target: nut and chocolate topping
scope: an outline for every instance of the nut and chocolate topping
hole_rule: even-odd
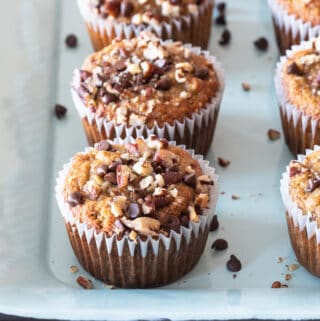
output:
[[[156,124],[162,127],[164,123],[172,124],[176,120],[182,120],[205,107],[215,95],[219,89],[219,84],[212,63],[203,55],[197,55],[179,42],[163,42],[151,34],[142,32],[138,38],[127,40],[114,40],[112,44],[100,51],[89,56],[80,70],[76,70],[72,88],[77,92],[84,105],[98,116],[104,118],[108,121],[114,121],[118,124],[124,124],[130,126],[146,125],[150,127]]]
[[[281,79],[283,88],[288,101],[293,104],[299,109],[308,115],[312,116],[314,118],[320,117],[320,42],[320,38],[319,38],[310,42],[310,48],[297,51],[290,56],[284,64],[281,73]]]
[[[303,213],[311,213],[313,218],[318,222],[318,227],[320,224],[320,151],[314,151],[305,158],[302,162],[298,161],[291,161],[289,169],[290,182],[289,187],[289,191],[293,201],[297,203],[298,207],[302,210]]]
[[[199,222],[204,209],[208,208],[210,189],[213,182],[209,176],[203,174],[198,161],[194,160],[189,153],[178,147],[168,145],[167,141],[151,136],[150,140],[137,139],[133,142],[124,145],[101,143],[84,153],[79,153],[74,157],[66,177],[63,196],[71,211],[77,221],[87,223],[89,227],[93,227],[98,231],[103,231],[110,236],[115,234],[119,237],[126,235],[134,239],[137,235],[157,237],[161,232],[166,236],[172,230],[180,233],[180,226],[188,226],[190,222]]]
[[[130,23],[137,25],[145,24],[146,25],[155,25],[160,23],[169,21],[170,19],[193,14],[198,14],[199,10],[199,6],[208,0],[121,0],[82,0],[88,2],[92,12],[104,19],[116,19],[121,22],[129,24]]]

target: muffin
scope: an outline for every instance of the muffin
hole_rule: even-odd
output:
[[[307,150],[306,155],[299,155],[298,160],[291,162],[283,176],[281,183],[281,190],[282,196],[286,209],[286,213],[289,233],[292,246],[299,262],[311,273],[319,277],[320,275],[320,183],[320,146],[315,146],[314,150]]]
[[[105,139],[124,138],[128,136],[137,137],[141,135],[147,137],[151,134],[177,142],[195,150],[198,154],[205,154],[211,144],[218,115],[224,84],[221,68],[214,58],[207,53],[190,46],[185,46],[178,42],[167,41],[163,42],[150,33],[141,33],[138,38],[127,40],[114,40],[112,44],[100,51],[89,56],[85,61],[81,69],[75,71],[72,86],[72,94],[74,102],[80,116],[90,145]]]
[[[170,39],[187,43],[191,43],[196,46],[207,48],[210,36],[212,15],[214,4],[214,0],[181,0],[177,1],[161,0],[145,0],[141,1],[127,0],[123,1],[119,0],[78,0],[78,4],[88,30],[93,46],[96,51],[100,50],[111,43],[114,38],[129,39],[138,36],[142,30],[148,30],[153,32],[160,38],[164,40]]]
[[[318,35],[320,30],[320,2],[317,0],[268,0],[272,12],[274,28],[279,49],[282,54],[293,45],[298,44],[304,40],[308,40]]]
[[[156,137],[152,135],[147,141],[143,138],[100,142],[93,148],[89,148],[84,152],[75,155],[59,174],[56,189],[57,200],[62,214],[74,253],[83,267],[96,278],[117,287],[134,288],[158,287],[175,281],[191,270],[198,262],[205,246],[218,195],[217,178],[213,170],[201,157]]]
[[[317,144],[320,144],[320,131],[319,127],[320,111],[320,38],[304,42],[300,46],[296,46],[290,51],[288,51],[287,56],[281,58],[280,62],[277,66],[275,81],[283,128],[287,144],[293,154],[304,153],[305,149],[310,148]]]

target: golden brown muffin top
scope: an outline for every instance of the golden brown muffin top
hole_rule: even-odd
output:
[[[202,108],[206,107],[206,103],[210,102],[219,89],[219,84],[211,62],[205,56],[196,54],[178,42],[164,43],[151,34],[142,32],[139,37],[129,40],[116,40],[101,51],[93,54],[88,57],[80,70],[76,70],[73,83],[73,87],[87,108],[89,108],[100,117],[104,117],[109,121],[114,121],[119,124],[133,125],[137,126],[146,124],[149,128],[156,124],[162,127],[165,122],[172,125],[175,120],[181,121],[186,117],[191,117],[193,113],[197,112]]]
[[[77,154],[73,159],[65,179],[63,194],[64,200],[69,204],[73,215],[78,222],[85,223],[99,231],[103,231],[110,236],[114,234],[120,237],[126,234],[133,239],[138,235],[143,236],[158,236],[160,232],[166,235],[172,230],[179,232],[181,225],[188,226],[190,220],[197,223],[203,210],[208,207],[210,186],[214,184],[211,178],[203,174],[198,161],[193,159],[189,153],[178,147],[170,146],[166,140],[152,136],[149,140],[137,139],[132,143],[120,145],[102,141],[86,152]]]
[[[320,39],[312,41],[312,49],[301,50],[294,53],[290,56],[284,64],[281,74],[281,79],[285,94],[286,99],[306,114],[316,118],[320,117],[320,53],[319,49]]]
[[[104,19],[108,18],[115,19],[121,22],[128,23],[132,23],[138,25],[145,24],[147,25],[158,24],[164,21],[166,22],[173,18],[184,16],[191,14],[198,14],[199,6],[207,0],[87,0],[91,9],[95,14]]]
[[[297,203],[298,207],[306,214],[306,213],[310,212],[315,220],[317,220],[319,226],[320,224],[320,151],[314,151],[305,158],[302,162],[298,161],[292,161],[290,164],[290,169],[289,173],[290,179],[289,191],[293,201]]]
[[[278,0],[279,4],[283,6],[286,12],[287,11],[289,15],[293,15],[305,22],[310,22],[312,26],[320,25],[320,1],[318,0]]]

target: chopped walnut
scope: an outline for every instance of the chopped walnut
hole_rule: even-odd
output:
[[[124,196],[116,196],[111,203],[111,212],[115,217],[119,217],[123,216],[123,212],[127,205],[126,204],[127,198]]]
[[[149,236],[147,235],[156,236],[159,234],[161,222],[157,220],[152,218],[146,217],[140,217],[133,220],[129,220],[123,217],[121,220],[124,225],[134,230],[143,235]]]

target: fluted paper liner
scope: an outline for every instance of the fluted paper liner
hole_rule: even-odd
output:
[[[224,73],[220,64],[215,57],[211,56],[208,51],[203,51],[198,47],[192,47],[190,44],[184,45],[198,55],[201,53],[205,55],[206,59],[212,63],[219,84],[219,88],[214,97],[202,108],[197,112],[193,113],[191,118],[185,117],[182,122],[176,120],[173,124],[165,123],[163,127],[155,125],[149,129],[147,125],[141,126],[136,126],[116,125],[114,121],[108,121],[104,118],[98,116],[86,107],[75,90],[71,90],[74,103],[77,110],[82,121],[83,125],[88,141],[91,146],[100,141],[106,139],[110,139],[142,136],[146,138],[153,134],[161,138],[165,138],[170,141],[176,141],[177,144],[182,144],[194,150],[198,154],[205,155],[210,147],[213,138],[222,98],[224,90]]]
[[[294,15],[289,15],[281,5],[280,5],[278,0],[268,0],[269,5],[272,13],[275,32],[278,45],[281,53],[284,54],[287,49],[291,48],[292,45],[296,45],[303,41],[308,40],[315,37],[319,34],[320,30],[320,26],[312,26],[310,22],[305,22],[298,18]]]
[[[158,24],[146,26],[143,24],[137,25],[120,22],[113,18],[102,18],[92,12],[89,7],[87,1],[83,0],[78,0],[78,5],[81,13],[85,21],[91,40],[93,46],[96,51],[100,50],[111,43],[114,38],[129,39],[138,36],[142,30],[147,30],[153,32],[160,38],[164,40],[170,39],[179,40],[185,43],[191,43],[196,46],[200,46],[203,48],[207,48],[210,36],[212,16],[214,5],[214,0],[205,0],[203,4],[199,5],[199,11],[196,13],[191,13],[185,16],[174,18],[172,18],[170,22],[163,22]]]
[[[280,58],[280,62],[277,64],[275,76],[275,86],[279,105],[282,124],[283,129],[287,145],[293,154],[296,155],[300,153],[304,153],[307,148],[313,148],[314,145],[320,144],[320,129],[319,118],[313,118],[305,113],[287,99],[281,78],[281,74],[284,65],[288,58],[296,52],[302,50],[311,48],[312,44],[312,41],[301,42],[300,46],[293,46],[291,50],[287,51],[287,55]]]
[[[290,179],[289,170],[290,166],[287,166],[286,171],[282,176],[280,187],[282,198],[285,206],[290,240],[298,260],[308,271],[317,276],[320,276],[320,229],[317,225],[317,222],[313,220],[310,212],[306,213],[302,211],[294,201],[290,195],[289,188]],[[320,146],[315,146],[313,150],[307,149],[305,154],[308,155],[315,150],[319,150]],[[306,155],[298,155],[297,160],[302,161],[305,159]]]
[[[74,218],[68,204],[64,201],[62,194],[65,178],[72,161],[65,165],[62,171],[58,174],[56,189],[56,196],[59,207],[65,222],[71,244],[75,254],[83,267],[96,278],[114,286],[132,288],[144,288],[161,286],[175,281],[187,273],[197,264],[204,249],[217,201],[218,195],[218,178],[213,168],[209,167],[209,162],[204,160],[202,156],[195,155],[193,151],[188,150],[194,159],[198,160],[204,173],[212,178],[214,183],[210,190],[210,200],[208,208],[199,216],[200,222],[196,223],[191,221],[188,228],[181,226],[180,234],[172,230],[168,237],[161,234],[156,238],[148,237],[145,241],[138,237],[136,241],[130,240],[127,235],[118,240],[115,235],[109,238],[104,232],[97,233],[94,228],[90,228],[84,223],[77,222]],[[129,138],[125,140],[117,139],[110,143],[125,143],[134,140]],[[176,145],[174,141],[169,145]]]

